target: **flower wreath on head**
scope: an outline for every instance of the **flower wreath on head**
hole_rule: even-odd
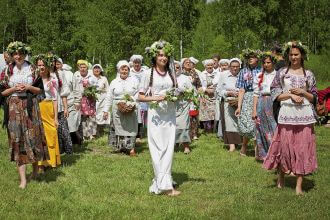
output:
[[[260,57],[261,51],[259,50],[255,50],[248,48],[241,51],[243,52],[240,55],[240,59],[242,60],[246,60],[250,58],[250,56],[254,55],[255,56],[259,59]]]
[[[263,60],[267,58],[268,57],[270,58],[273,64],[274,64],[278,61],[276,57],[275,57],[271,51],[264,51],[262,52],[261,52],[259,57],[260,57],[261,60]]]
[[[48,54],[42,54],[36,55],[31,58],[31,62],[36,65],[38,60],[42,60],[47,67],[51,67],[54,61],[56,61],[58,58],[59,57],[51,53],[46,53]]]
[[[303,52],[305,53],[305,60],[308,60],[309,49],[308,48],[305,44],[304,46],[301,41],[290,41],[284,44],[282,49],[284,57],[288,58],[290,49],[293,48],[298,48]]]
[[[19,41],[13,41],[15,42],[11,42],[7,47],[7,50],[6,51],[11,55],[16,52],[21,52],[26,55],[27,55],[31,54],[32,50],[31,47],[27,46],[26,44]]]
[[[166,56],[170,57],[173,56],[174,48],[170,43],[163,40],[159,40],[159,41],[154,42],[151,46],[146,48],[146,54],[151,57],[156,57],[159,52],[159,50],[163,49]]]

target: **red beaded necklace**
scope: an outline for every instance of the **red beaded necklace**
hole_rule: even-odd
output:
[[[167,72],[165,71],[164,73],[160,73],[157,69],[157,66],[155,69],[157,73],[161,76],[165,76]]]

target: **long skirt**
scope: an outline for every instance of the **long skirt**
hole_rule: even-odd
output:
[[[253,104],[253,92],[246,92],[244,95],[243,99],[241,112],[239,117],[238,118],[238,130],[241,136],[249,138],[255,138],[255,124],[252,118]]]
[[[237,120],[235,114],[234,116],[234,111],[235,111],[233,107],[227,105],[226,107],[230,109],[226,111],[225,110],[225,104],[224,100],[222,100],[220,108],[220,114],[221,120],[220,118],[223,135],[224,144],[241,144],[242,142],[242,138],[238,132],[231,129],[226,128],[226,118],[233,118],[232,123],[236,123],[237,126]],[[229,126],[232,127],[233,127],[233,125]]]
[[[263,164],[263,167],[268,170],[277,168],[282,170],[285,173],[293,173],[297,175],[306,175],[314,172],[317,168],[316,148],[316,144],[314,128],[313,124],[305,125],[287,125],[279,124],[275,131],[274,137],[266,157]]]
[[[7,99],[8,104],[9,108],[8,133],[8,141],[10,148],[10,160],[15,162],[19,165],[34,163],[38,161],[43,160],[49,159],[49,157],[44,131],[42,124],[38,102],[36,99],[33,99],[32,114],[31,119],[28,115],[27,108],[27,99],[12,96]]]
[[[258,156],[261,158],[265,158],[272,141],[273,136],[277,125],[275,120],[273,116],[273,102],[270,96],[260,96],[258,100],[257,111],[256,133],[256,142],[258,150]]]
[[[198,136],[199,132],[198,134],[199,123],[198,116],[190,116],[190,138],[193,139],[194,137],[198,137]]]
[[[191,142],[190,135],[190,117],[189,115],[190,103],[189,103],[185,101],[181,101],[177,103],[176,114],[176,143],[189,143]]]
[[[91,116],[83,115],[81,117],[81,123],[83,131],[83,136],[86,138],[88,138],[92,136],[95,136],[97,132],[97,124],[95,116]]]
[[[49,155],[49,160],[38,161],[38,165],[39,165],[55,167],[61,164],[59,145],[57,131],[54,121],[55,117],[53,103],[53,101],[49,100],[45,100],[39,103],[42,121],[45,132],[45,136],[46,138]]]
[[[147,128],[148,134],[148,142],[149,148],[151,155],[154,172],[154,179],[152,180],[152,184],[149,189],[150,192],[157,194],[159,194],[167,190],[172,190],[173,186],[172,173],[171,175],[173,157],[174,151],[175,140],[176,122],[176,111],[174,103],[164,101],[160,103],[160,106],[155,109],[148,109],[148,124]]]
[[[73,146],[71,138],[67,120],[64,116],[64,114],[63,112],[59,112],[58,115],[58,130],[57,128],[59,141],[60,150],[61,152],[65,152],[67,154],[72,154],[73,152]]]
[[[200,102],[199,119],[201,122],[208,121],[214,121],[215,119],[216,104],[216,100],[214,98],[204,99],[206,98],[201,98]]]
[[[72,103],[68,104],[68,106],[69,116],[67,120],[70,133],[76,132],[78,131],[81,124],[81,113],[78,109],[77,111],[76,108],[74,104]]]

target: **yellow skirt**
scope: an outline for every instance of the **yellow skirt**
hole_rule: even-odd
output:
[[[39,160],[38,165],[43,166],[47,166],[56,167],[56,166],[61,164],[59,145],[57,131],[54,121],[55,118],[53,105],[53,101],[49,100],[45,100],[39,103],[42,121],[45,133],[49,155],[50,160],[40,161]]]

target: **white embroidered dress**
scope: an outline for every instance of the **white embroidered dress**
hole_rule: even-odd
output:
[[[150,187],[149,191],[156,194],[159,194],[167,190],[173,190],[173,182],[171,173],[175,142],[176,122],[176,105],[172,102],[162,101],[157,108],[148,108],[148,115],[147,129],[148,133],[148,144],[151,155],[154,172],[154,178]],[[165,95],[167,90],[168,91],[173,88],[173,83],[169,75],[161,76],[154,69],[153,74],[153,83],[151,89],[149,86],[151,70],[147,70],[144,79],[142,80],[140,92],[148,93],[149,89],[155,97],[156,96]]]

